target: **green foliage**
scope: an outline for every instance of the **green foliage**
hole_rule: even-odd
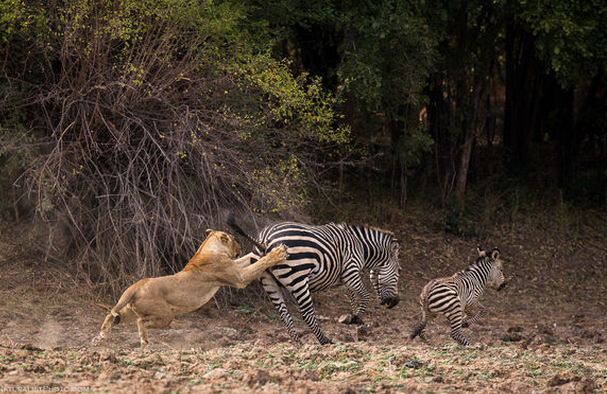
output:
[[[31,4],[21,0],[0,0],[0,41],[4,44],[9,43],[16,35],[20,35],[30,38],[28,39],[39,38],[48,33],[47,25],[48,21],[47,9],[44,4]]]
[[[349,128],[345,126],[334,127],[339,117],[333,110],[338,102],[337,98],[324,90],[320,77],[307,81],[307,74],[301,74],[298,78],[294,77],[287,60],[279,61],[274,59],[267,53],[240,55],[234,63],[229,65],[229,71],[237,77],[241,77],[248,85],[257,89],[266,96],[266,123],[276,123],[291,127],[298,126],[304,136],[324,142],[342,144],[347,143],[349,139]]]
[[[444,229],[448,232],[459,236],[470,237],[477,237],[481,236],[484,230],[477,218],[471,218],[470,212],[463,209],[459,206],[455,198],[449,198],[446,202],[446,207],[444,211]]]
[[[536,47],[539,55],[551,69],[555,71],[563,85],[568,86],[574,85],[585,75],[593,76],[602,71],[607,71],[607,15],[607,3],[600,0],[581,1],[551,0],[541,0],[533,2],[518,1],[520,18],[529,24],[536,39]]]
[[[423,156],[431,151],[434,141],[431,136],[430,137],[420,125],[412,129],[409,134],[399,140],[396,150],[398,156],[399,162],[404,164],[408,167],[416,167],[421,164]]]
[[[423,6],[417,2],[386,1],[375,4],[355,2],[346,4],[339,22],[344,38],[340,46],[341,61],[337,69],[340,79],[348,82],[354,97],[364,103],[370,111],[385,112],[389,119],[394,119],[400,106],[406,105],[418,107],[426,101],[423,92],[437,57],[436,47],[437,39],[425,20],[416,10]]]
[[[246,303],[243,303],[237,307],[237,311],[243,313],[247,315],[250,315],[254,313],[255,311],[255,309],[250,305]]]

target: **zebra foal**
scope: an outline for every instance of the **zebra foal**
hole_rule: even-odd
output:
[[[488,254],[479,247],[479,257],[464,270],[457,273],[450,277],[434,279],[425,285],[420,295],[420,304],[422,311],[422,320],[415,328],[409,338],[414,339],[418,334],[423,341],[430,344],[425,332],[426,325],[430,315],[443,314],[450,320],[451,329],[451,337],[462,345],[467,346],[472,344],[463,336],[462,329],[476,322],[486,314],[487,308],[480,303],[479,299],[487,285],[500,291],[506,284],[499,249],[495,248]],[[472,317],[464,321],[464,315],[470,312],[477,312]]]

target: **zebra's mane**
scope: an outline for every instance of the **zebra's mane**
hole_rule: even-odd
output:
[[[331,224],[350,230],[354,230],[359,229],[357,230],[368,229],[373,230],[387,235],[393,237],[391,238],[395,238],[395,236],[394,232],[377,227],[373,226],[362,225],[360,226],[356,225],[352,225],[345,222],[335,223],[332,222]]]
[[[484,263],[491,264],[494,260],[489,256],[480,256],[475,260],[470,263],[469,264],[465,269],[458,272],[458,275],[464,275],[471,271],[475,270],[479,267]]]

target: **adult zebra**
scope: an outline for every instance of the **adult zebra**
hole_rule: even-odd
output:
[[[487,285],[500,291],[506,284],[499,249],[495,248],[488,254],[482,249],[478,248],[479,257],[464,270],[457,273],[450,277],[434,279],[425,285],[420,295],[420,304],[422,311],[422,320],[414,329],[410,337],[412,339],[419,335],[422,340],[429,344],[425,329],[429,315],[444,314],[450,322],[451,328],[451,337],[462,345],[467,346],[471,345],[462,333],[462,329],[476,322],[486,314],[487,308],[480,303],[479,299]],[[464,321],[464,315],[470,312],[476,312],[475,315]]]
[[[293,339],[301,345],[301,339],[294,329],[293,320],[288,311],[281,289],[282,286],[292,293],[296,300],[303,318],[321,344],[332,343],[323,333],[316,320],[311,293],[320,291],[339,285],[344,285],[351,304],[351,312],[343,322],[349,324],[362,324],[361,316],[366,310],[370,297],[361,279],[361,274],[364,269],[370,269],[370,279],[382,305],[392,308],[398,304],[399,253],[401,244],[389,233],[370,228],[332,223],[316,226],[292,222],[282,222],[266,227],[261,231],[255,244],[257,253],[270,250],[281,244],[287,245],[288,259],[283,263],[277,265],[262,275],[261,282]],[[237,232],[251,239],[234,221],[231,215],[227,222]]]

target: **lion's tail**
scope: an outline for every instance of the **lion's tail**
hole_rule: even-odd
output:
[[[127,306],[134,296],[137,288],[133,285],[127,289],[122,295],[116,305],[112,308],[110,312],[114,317],[114,325],[120,324],[121,318],[120,311]]]
[[[229,226],[234,229],[234,231],[249,240],[263,253],[267,250],[267,246],[265,244],[261,243],[251,236],[244,231],[236,222],[234,217],[233,212],[229,211],[227,216],[226,221]]]

